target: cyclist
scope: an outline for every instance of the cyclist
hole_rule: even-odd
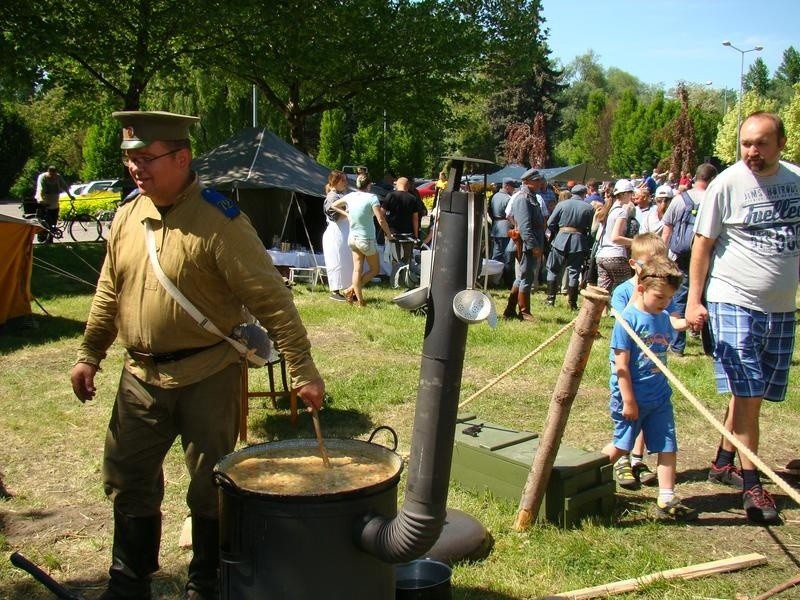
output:
[[[44,221],[48,231],[40,232],[37,236],[38,242],[53,243],[52,229],[56,226],[59,214],[59,194],[64,191],[74,203],[74,197],[70,192],[63,178],[58,172],[55,166],[50,165],[46,172],[41,173],[37,179],[35,198],[39,206],[38,213],[39,218]]]

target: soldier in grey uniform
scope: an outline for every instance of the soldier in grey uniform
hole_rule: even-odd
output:
[[[572,197],[557,204],[548,221],[548,229],[554,237],[547,263],[547,304],[554,306],[562,269],[566,266],[568,275],[568,303],[571,310],[577,310],[577,300],[579,288],[579,278],[583,262],[591,247],[591,242],[588,236],[595,210],[584,200],[588,189],[580,183],[571,188]]]
[[[521,176],[523,185],[520,191],[514,194],[510,202],[510,218],[519,234],[517,242],[519,246],[518,258],[520,275],[514,282],[504,316],[511,319],[514,315],[513,303],[515,300],[520,310],[519,319],[532,322],[534,318],[530,312],[530,297],[535,273],[542,256],[544,241],[544,220],[537,196],[537,191],[541,188],[542,176],[537,169],[530,169]],[[511,239],[510,244],[515,242]]]
[[[193,551],[184,598],[190,600],[218,598],[219,533],[218,495],[211,476],[216,461],[234,450],[239,428],[242,356],[228,342],[198,324],[157,279],[145,245],[145,222],[150,224],[159,266],[191,303],[226,335],[242,320],[243,306],[266,327],[290,370],[293,386],[306,404],[320,408],[325,388],[311,356],[309,339],[288,290],[248,219],[223,194],[204,188],[190,168],[192,158],[188,129],[198,118],[168,113],[131,111],[112,114],[123,124],[122,158],[141,194],[118,210],[109,238],[106,255],[71,381],[74,393],[82,402],[95,396],[94,376],[115,338],[127,350],[106,437],[103,461],[104,489],[114,506],[114,533],[109,584],[101,599],[151,599],[150,575],[157,570],[161,530],[161,504],[164,494],[163,459],[180,436],[189,477],[186,499],[191,514]]]
[[[507,252],[509,239],[508,232],[511,226],[506,214],[506,209],[516,188],[515,181],[511,178],[503,178],[503,184],[501,189],[492,195],[490,202],[490,217],[492,222],[490,234],[492,241],[492,250],[491,259],[504,263],[503,274],[503,281],[509,287],[513,284],[514,276],[514,253]]]

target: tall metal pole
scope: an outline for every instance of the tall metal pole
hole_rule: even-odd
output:
[[[257,88],[255,84],[253,84],[252,89],[252,118],[253,126],[255,129],[258,125],[257,124]]]
[[[740,142],[740,131],[742,120],[742,106],[743,84],[744,55],[749,52],[764,50],[762,46],[756,46],[747,50],[743,50],[735,46],[730,41],[726,40],[722,42],[722,44],[741,53],[741,59],[739,83],[738,114],[737,125],[736,160],[738,161],[741,155]]]
[[[740,83],[739,90],[738,107],[737,130],[737,135],[736,152],[735,156],[737,161],[741,158],[740,137],[740,133],[742,118],[742,106],[743,84],[744,51],[741,51],[741,61],[739,83]]]

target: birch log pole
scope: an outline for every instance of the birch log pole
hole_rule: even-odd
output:
[[[514,526],[515,531],[526,529],[536,517],[539,511],[552,470],[573,402],[577,393],[596,336],[601,315],[609,300],[609,294],[603,289],[589,285],[582,293],[583,300],[558,379],[551,398],[548,414],[536,454],[524,488]]]

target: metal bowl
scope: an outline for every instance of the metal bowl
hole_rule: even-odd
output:
[[[412,311],[422,308],[427,302],[429,288],[427,287],[418,287],[403,293],[392,299],[397,305],[406,310]]]

